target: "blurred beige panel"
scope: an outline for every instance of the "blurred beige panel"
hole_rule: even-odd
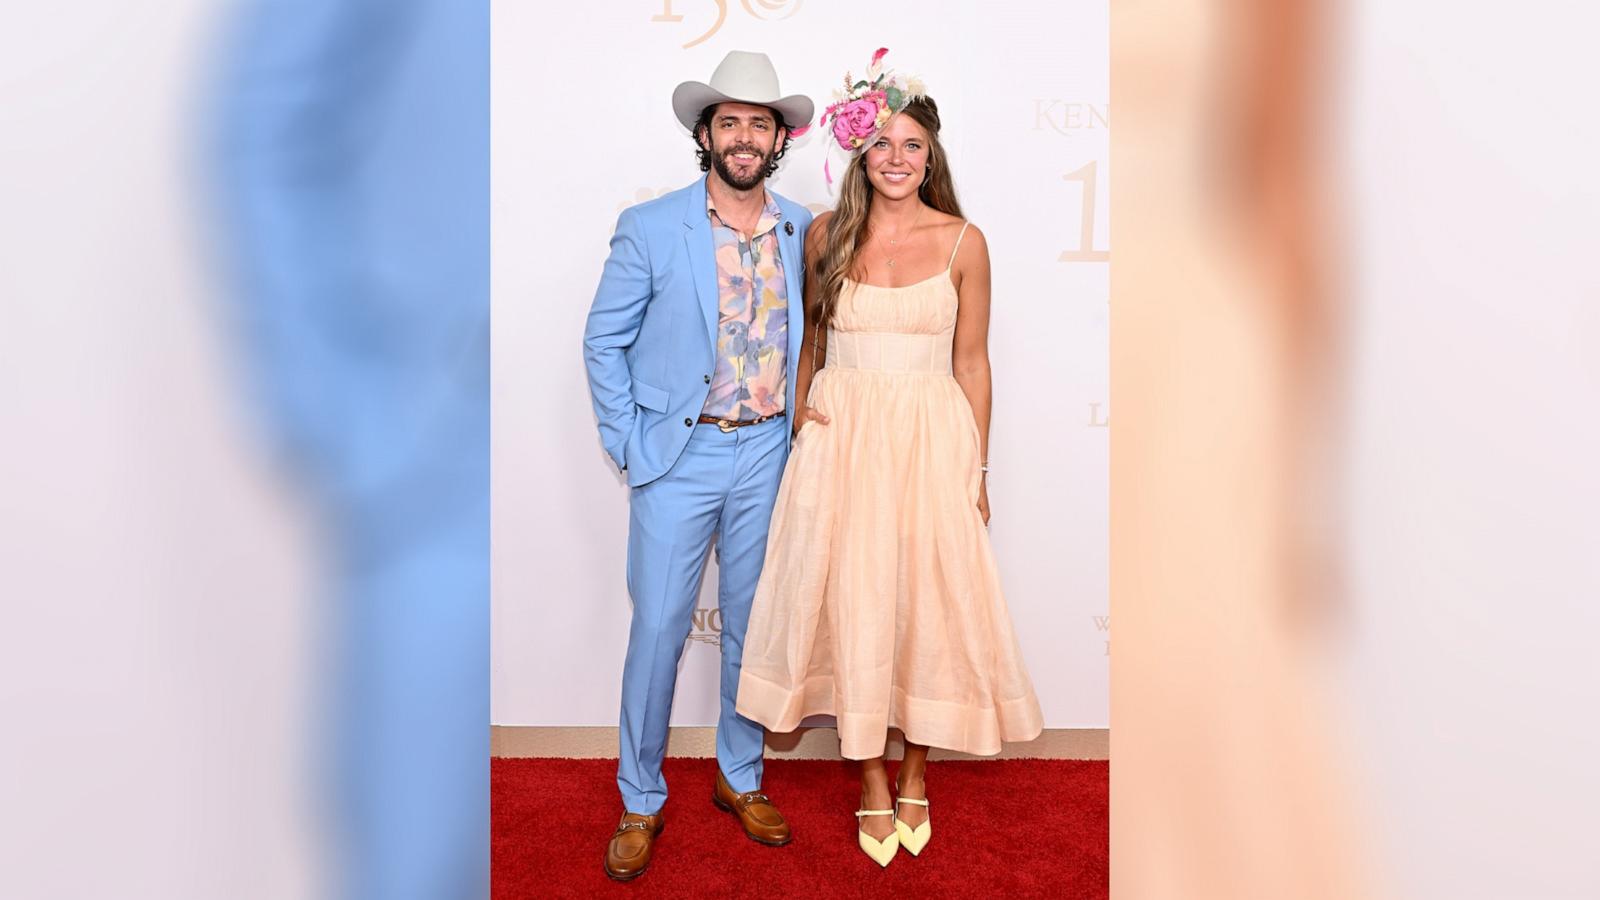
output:
[[[1330,339],[1326,281],[1318,255],[1332,236],[1321,234],[1308,132],[1317,48],[1310,39],[1318,10],[1303,3],[1114,3],[1112,9],[1113,201],[1112,318],[1111,591],[1117,635],[1112,657],[1112,894],[1118,898],[1350,898],[1368,895],[1336,729],[1328,719],[1310,660],[1330,586],[1306,552],[1326,524],[1308,500],[1326,493],[1306,439],[1328,407],[1321,377]]]

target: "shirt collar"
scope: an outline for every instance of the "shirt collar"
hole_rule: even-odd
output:
[[[755,228],[755,232],[752,238],[761,236],[775,228],[781,217],[781,211],[771,193],[763,187],[763,194],[764,206]],[[707,214],[712,217],[714,224],[718,224],[731,229],[716,212],[714,199],[709,189],[706,193],[707,201]]]

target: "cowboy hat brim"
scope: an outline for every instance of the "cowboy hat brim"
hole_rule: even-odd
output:
[[[675,115],[686,129],[693,130],[705,108],[724,102],[734,102],[769,107],[781,114],[785,124],[791,132],[810,123],[815,110],[813,100],[803,95],[791,95],[776,99],[768,99],[728,95],[703,82],[687,81],[677,86],[673,93],[672,104]]]

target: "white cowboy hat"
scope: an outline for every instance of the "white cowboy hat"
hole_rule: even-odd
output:
[[[809,124],[814,111],[813,101],[804,95],[780,96],[778,78],[772,62],[766,54],[742,51],[730,51],[712,74],[709,84],[692,81],[682,82],[673,92],[672,101],[674,112],[681,123],[692,132],[704,108],[723,102],[737,102],[770,107],[780,113],[791,132]]]

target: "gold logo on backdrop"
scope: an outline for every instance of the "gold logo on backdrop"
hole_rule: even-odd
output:
[[[1079,246],[1075,249],[1062,251],[1057,259],[1063,262],[1101,262],[1109,260],[1109,250],[1094,250],[1094,230],[1097,189],[1097,161],[1092,161],[1063,177],[1067,181],[1080,181],[1083,185],[1081,194]]]
[[[1103,633],[1109,633],[1109,615],[1095,615],[1091,617],[1094,623],[1096,630]],[[1104,655],[1109,656],[1109,637],[1105,641],[1105,650]]]
[[[760,20],[780,20],[793,16],[804,0],[741,0],[741,4],[748,14]],[[712,0],[716,7],[716,17],[709,30],[682,46],[687,49],[702,43],[717,33],[725,23],[728,12],[728,0]],[[650,17],[652,22],[676,23],[684,21],[684,16],[673,11],[673,0],[662,0],[660,12]]]
[[[1057,99],[1035,99],[1035,121],[1034,130],[1052,130],[1063,135],[1072,136],[1077,132],[1109,127],[1106,106],[1079,102],[1069,102]]]
[[[722,621],[721,610],[717,608],[698,608],[693,611],[691,632],[689,636],[689,641],[696,641],[720,647],[721,643]]]
[[[1108,415],[1102,411],[1103,402],[1092,402],[1088,404],[1089,408],[1089,414],[1088,427],[1108,427],[1109,424]]]

